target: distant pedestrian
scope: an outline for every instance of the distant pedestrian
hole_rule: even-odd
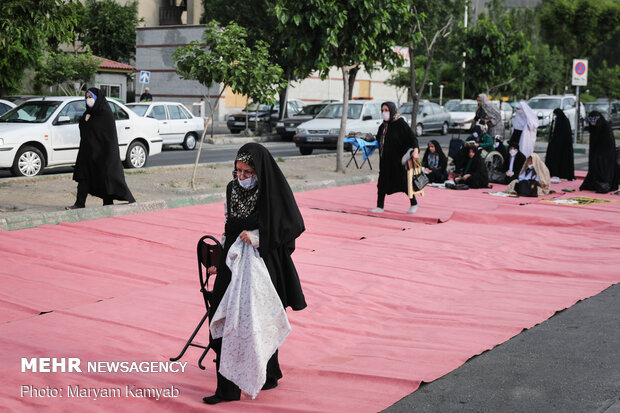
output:
[[[140,97],[140,101],[142,102],[151,101],[153,100],[153,97],[150,92],[150,88],[148,87],[147,87]]]
[[[65,209],[73,209],[84,208],[86,199],[89,194],[103,199],[103,205],[112,205],[114,199],[127,201],[131,203],[136,202],[125,181],[123,166],[120,159],[117,132],[114,117],[106,99],[104,92],[96,88],[89,88],[86,93],[86,111],[79,121],[80,139],[80,144],[74,169],[73,180],[78,183],[75,204]]]
[[[583,182],[580,187],[580,190],[590,190],[599,193],[606,193],[617,189],[617,179],[615,178],[616,168],[616,156],[615,139],[611,127],[599,111],[593,111],[585,118],[589,126],[587,127],[590,133],[589,141],[588,172]]]
[[[545,163],[549,170],[550,176],[571,180],[575,179],[574,172],[574,158],[571,128],[569,120],[560,108],[556,108],[553,112],[553,121],[551,125],[547,150],[545,159]]]
[[[498,135],[503,137],[504,133],[504,127],[499,109],[494,106],[493,103],[489,102],[487,95],[481,93],[476,98],[478,105],[474,118],[459,123],[461,126],[467,123],[473,122],[472,129],[478,124],[482,124],[486,125],[488,132],[491,136],[493,138]]]
[[[383,121],[378,130],[377,138],[379,142],[380,168],[377,186],[377,207],[369,212],[384,213],[384,203],[386,195],[402,192],[407,194],[408,190],[406,164],[409,159],[419,160],[419,148],[417,138],[405,120],[399,115],[395,104],[391,102],[386,102],[381,105]],[[415,213],[418,207],[416,198],[414,194],[410,200],[410,207],[407,213]]]
[[[515,106],[515,116],[513,124],[513,133],[511,137],[511,141],[518,142],[520,151],[527,157],[534,151],[537,129],[539,125],[538,119],[536,115],[526,102],[522,100]]]

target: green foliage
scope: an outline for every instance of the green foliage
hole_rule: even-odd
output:
[[[141,21],[138,17],[138,0],[129,1],[124,6],[113,0],[86,0],[85,6],[81,8],[78,38],[82,43],[90,47],[93,53],[98,56],[117,61],[128,63],[135,54],[136,42],[136,28]]]
[[[568,85],[573,58],[588,58],[594,55],[603,43],[617,34],[620,29],[620,3],[616,0],[600,0],[594,3],[590,0],[543,0],[538,12],[543,37],[549,45],[557,47],[564,59],[564,67],[565,81]],[[615,46],[617,54],[617,43]]]
[[[74,36],[74,28],[77,22],[77,18],[74,7],[69,6],[72,0],[3,0],[0,5],[0,96],[7,94],[9,90],[18,90],[25,71],[27,67],[35,67],[41,56],[46,43],[50,39],[59,42],[71,41]]]
[[[268,44],[260,40],[255,42],[255,46],[251,49],[246,42],[247,34],[245,29],[234,23],[221,28],[215,20],[208,24],[204,34],[204,41],[194,41],[190,45],[177,49],[173,54],[177,72],[182,78],[195,80],[208,87],[214,84],[223,84],[229,86],[234,93],[239,93],[247,96],[258,102],[269,104],[275,103],[278,89],[284,86],[281,82],[282,70],[279,66],[271,64],[269,60]],[[209,46],[209,51],[204,47],[205,43]]]
[[[603,61],[600,67],[589,67],[588,86],[582,88],[585,89],[589,89],[591,94],[597,97],[604,97],[617,98],[620,94],[620,65],[616,65],[611,67],[607,67],[607,62]]]
[[[466,53],[465,60],[466,64],[465,79],[466,91],[469,96],[474,96],[483,91],[490,92],[497,86],[515,79],[527,77],[532,68],[533,59],[530,53],[530,44],[524,37],[522,32],[513,31],[509,19],[498,25],[487,16],[482,14],[475,25],[466,29],[461,27],[457,41],[460,50]]]
[[[88,50],[87,53],[78,54],[59,52],[50,52],[44,61],[37,70],[36,81],[50,86],[56,85],[62,90],[65,95],[80,95],[82,86],[89,82],[94,76],[100,63],[100,60],[93,58],[91,53]],[[67,85],[67,82],[73,82],[81,84],[77,89],[73,87],[73,84]]]

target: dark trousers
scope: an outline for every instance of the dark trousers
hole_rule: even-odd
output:
[[[384,208],[384,203],[386,194],[382,189],[378,188],[377,205],[378,208]],[[415,197],[415,195],[413,195],[413,196],[410,200],[410,205],[412,206],[417,205],[417,201]]]
[[[214,339],[211,341],[212,347],[216,354],[217,386],[215,395],[224,400],[240,400],[241,392],[238,386],[223,376],[219,372],[222,338],[219,339]],[[266,383],[278,380],[282,378],[282,374],[278,360],[278,350],[274,354],[268,361],[266,371]]]
[[[87,181],[79,181],[77,188],[77,195],[75,203],[76,206],[83,207],[85,206],[86,199],[88,195],[89,191],[89,186]],[[103,205],[113,205],[113,198],[108,196],[103,198]]]

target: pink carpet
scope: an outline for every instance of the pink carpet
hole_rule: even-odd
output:
[[[47,373],[21,372],[21,357],[79,357],[83,370],[92,361],[164,361],[177,354],[204,312],[197,279],[195,244],[201,235],[222,233],[222,204],[198,206],[120,217],[0,233],[0,333],[2,385],[0,389],[0,411],[129,411],[374,412],[389,406],[418,388],[421,381],[432,381],[463,364],[468,359],[503,342],[561,310],[620,281],[620,202],[575,206],[552,204],[539,199],[497,197],[486,193],[504,189],[457,191],[427,188],[416,215],[405,215],[409,203],[403,194],[388,196],[384,215],[366,213],[375,204],[376,184],[365,184],[296,194],[308,228],[299,240],[294,256],[308,303],[306,311],[288,312],[293,331],[279,352],[284,378],[276,390],[261,392],[255,401],[244,395],[240,402],[218,404],[214,409],[201,403],[201,398],[215,391],[215,375],[211,352],[206,359],[207,371],[196,366],[200,350],[191,348],[181,361],[188,363],[184,373]],[[617,200],[618,196],[562,191],[577,188],[580,181],[553,184],[554,193],[545,199],[581,196]],[[120,389],[118,397],[110,390],[111,397],[70,397],[67,388]],[[135,397],[137,388],[171,389],[178,389],[176,397]],[[61,397],[35,397],[21,386],[31,386],[44,394],[59,388]],[[126,387],[135,386],[132,394],[126,394]]]

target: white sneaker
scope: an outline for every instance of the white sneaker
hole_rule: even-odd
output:
[[[385,209],[377,207],[373,209],[371,209],[367,212],[378,213],[383,213]]]
[[[417,204],[412,206],[411,206],[407,212],[407,214],[412,214],[416,213],[418,209],[418,205]]]

